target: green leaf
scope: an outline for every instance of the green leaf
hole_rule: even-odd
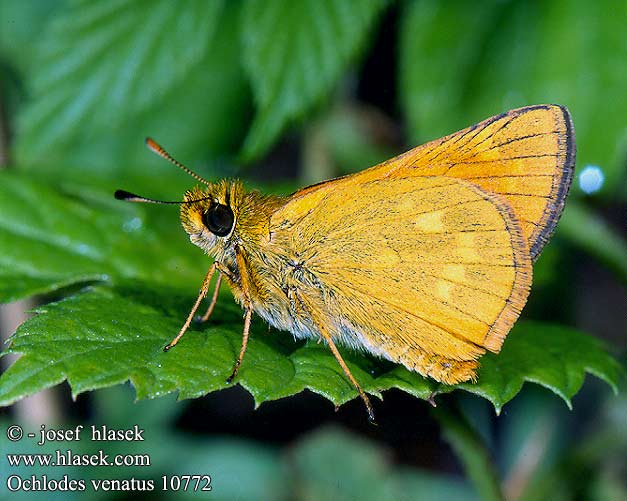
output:
[[[258,108],[257,114],[243,148],[243,156],[248,159],[261,155],[267,150],[288,123],[302,116],[332,91],[342,73],[361,51],[374,21],[385,4],[384,0],[363,0],[349,3],[341,2],[310,0],[295,2],[288,0],[278,0],[271,2],[248,0],[244,6],[241,32],[244,67],[248,73]]]
[[[77,176],[107,181],[130,178],[129,173],[139,172],[145,179],[141,186],[171,184],[166,179],[183,175],[144,149],[143,138],[153,135],[174,152],[184,152],[186,162],[206,161],[208,152],[215,156],[234,150],[241,140],[247,117],[250,98],[239,62],[238,39],[239,5],[219,1],[187,0],[180,2],[136,0],[130,2],[117,0],[103,3],[85,2],[73,3],[60,15],[56,16],[42,35],[37,63],[33,68],[31,96],[18,118],[15,151],[17,163],[41,174],[46,171],[64,177]]]
[[[295,475],[294,482],[305,499],[363,499],[390,500],[397,499],[390,468],[382,452],[376,445],[337,429],[331,428],[320,430],[303,441],[293,452],[294,471]],[[328,480],[334,477],[342,481],[330,482]]]
[[[35,0],[27,2],[20,0],[3,0],[0,4],[0,19],[4,20],[0,34],[0,59],[6,58],[11,65],[17,67],[21,72],[26,73],[30,70],[33,64],[38,38],[50,17],[60,6],[62,0]]]
[[[467,126],[487,117],[519,106],[543,103],[558,103],[568,106],[572,114],[577,137],[578,165],[597,164],[605,171],[604,191],[619,190],[625,179],[624,162],[625,148],[624,117],[627,113],[627,100],[597,99],[601,95],[621,95],[627,75],[627,40],[620,35],[627,12],[627,4],[616,5],[610,0],[593,3],[583,0],[556,0],[548,2],[441,2],[426,0],[410,4],[402,27],[401,44],[400,86],[401,100],[414,139],[431,139]]]
[[[183,231],[179,231],[179,238],[168,238],[163,232],[155,231],[158,225],[149,223],[143,207],[114,200],[112,194],[98,198],[76,199],[81,194],[63,195],[22,175],[6,171],[0,172],[0,301],[6,302],[39,293],[52,291],[72,284],[93,281],[109,280],[113,278],[145,278],[157,283],[166,283],[173,287],[201,282],[203,258],[201,253],[190,245]],[[173,229],[179,224],[176,210],[159,211],[160,207],[151,207],[150,216]]]
[[[464,109],[470,75],[478,61],[483,43],[493,28],[494,23],[507,2],[492,0],[480,2],[469,2],[462,0],[451,0],[445,3],[435,0],[405,2],[401,19],[399,49],[399,93],[400,103],[407,120],[409,136],[414,140],[425,140],[443,136],[467,125]]]
[[[202,333],[192,331],[172,352],[164,353],[162,349],[178,330],[193,298],[182,300],[173,290],[162,287],[159,293],[137,282],[131,287],[111,289],[97,288],[38,309],[39,314],[21,327],[9,351],[34,354],[24,356],[3,375],[7,384],[0,393],[5,404],[24,395],[67,378],[74,394],[131,380],[139,398],[153,398],[176,390],[182,398],[198,397],[208,392],[228,387],[226,380],[231,371],[241,343],[241,315],[236,307],[225,300],[217,315],[217,322]],[[238,380],[255,398],[256,403],[289,396],[308,387],[340,404],[355,397],[353,388],[337,369],[337,363],[329,352],[316,346],[309,348],[290,342],[284,336],[268,335],[262,325],[257,324]],[[349,365],[360,380],[368,381],[373,379],[366,371],[349,361]]]
[[[448,388],[460,388],[485,398],[492,402],[497,412],[520,391],[524,382],[533,382],[547,388],[563,399],[570,409],[571,399],[580,389],[587,373],[593,374],[607,383],[617,393],[620,384],[624,383],[625,369],[617,360],[608,354],[604,345],[600,340],[580,331],[562,326],[528,321],[517,323],[510,333],[499,355],[487,354],[481,358],[481,367],[478,372],[479,380],[477,384],[463,383]]]
[[[186,1],[184,6],[166,1],[114,0],[103,3],[83,1],[74,2],[64,15],[58,17],[43,37],[39,70],[32,83],[35,102],[23,119],[23,127],[40,127],[43,132],[31,146],[37,148],[69,135],[83,126],[82,120],[87,117],[103,126],[114,127],[146,107],[186,77],[206,50],[218,19],[222,2]],[[123,59],[119,54],[130,54]]]
[[[181,297],[175,290],[136,281],[113,288],[92,288],[60,302],[40,307],[37,315],[19,328],[6,353],[23,353],[22,357],[4,373],[0,381],[0,402],[4,405],[67,379],[74,394],[131,381],[139,398],[152,398],[176,391],[181,398],[194,398],[228,386],[226,379],[230,373],[240,347],[242,323],[240,310],[223,298],[212,322],[199,333],[194,329],[169,353],[162,352],[162,348],[176,333],[194,297]],[[511,333],[500,355],[484,355],[478,383],[449,386],[439,385],[399,366],[381,363],[349,353],[345,355],[349,367],[365,390],[375,395],[388,388],[398,388],[423,399],[459,388],[482,396],[492,402],[497,410],[517,394],[525,381],[532,381],[547,387],[560,396],[570,405],[570,398],[580,389],[586,371],[595,374],[616,389],[625,370],[604,351],[599,341],[577,331],[550,325],[522,323]],[[292,395],[307,388],[339,405],[355,397],[356,393],[328,349],[314,343],[294,343],[286,333],[269,333],[260,321],[253,324],[249,347],[237,381],[253,395],[256,404]]]

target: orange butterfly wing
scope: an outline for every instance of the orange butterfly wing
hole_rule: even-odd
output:
[[[292,277],[284,284],[293,290],[291,305],[300,322],[313,324],[345,345],[369,351],[443,382],[452,383],[472,378],[477,365],[476,360],[486,349],[497,352],[527,299],[532,272],[527,244],[509,206],[498,196],[486,192],[472,183],[452,178],[423,176],[400,179],[384,179],[356,182],[350,177],[291,200],[273,214],[270,223],[269,251],[275,246],[288,256],[293,268],[282,275]]]
[[[345,345],[361,347],[444,382],[450,383],[473,378],[477,358],[486,349],[497,352],[527,299],[531,276],[531,260],[537,257],[553,231],[562,212],[572,178],[575,158],[574,133],[570,115],[564,106],[538,105],[510,111],[416,148],[362,172],[310,186],[293,194],[271,219],[271,232],[284,248],[290,248],[299,256],[307,256],[317,286],[301,292],[314,298],[320,292],[335,299],[317,304],[318,317],[313,321],[334,326],[335,334]],[[445,204],[474,197],[477,212],[455,211],[456,203],[447,208]],[[430,211],[424,222],[427,233],[415,225],[420,210]],[[481,227],[489,220],[491,237],[484,240]],[[470,262],[455,253],[468,251],[478,259]],[[432,183],[442,183],[442,192],[436,193]],[[316,226],[307,223],[315,213]],[[440,217],[448,222],[439,230]]]
[[[467,180],[479,186],[486,191],[501,195],[511,207],[529,245],[531,257],[535,260],[553,232],[562,212],[573,174],[575,159],[575,137],[571,118],[567,108],[556,105],[536,105],[509,111],[452,134],[425,144],[371,168],[347,177],[354,181],[421,176],[444,176]],[[292,196],[303,195],[326,184],[326,182],[300,190]]]

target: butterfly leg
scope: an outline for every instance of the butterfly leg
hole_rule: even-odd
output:
[[[231,375],[227,378],[226,382],[230,384],[236,376],[238,372],[242,362],[244,355],[246,351],[249,337],[250,326],[252,317],[252,308],[250,308],[245,310],[244,323],[244,327],[242,340],[242,344],[239,355]]]
[[[374,424],[376,424],[373,407],[368,396],[354,377],[336,346],[328,329],[323,321],[314,314],[315,308],[301,295],[297,293],[298,301],[305,311],[308,317],[313,321],[316,328],[328,345],[330,349],[346,376],[358,392],[367,409],[369,421]]]
[[[245,311],[244,318],[244,326],[242,340],[242,345],[231,375],[227,378],[226,382],[230,384],[237,375],[247,348],[253,311],[252,302],[250,294],[251,284],[251,279],[249,275],[247,263],[242,250],[237,246],[235,255],[240,277],[240,284],[242,299],[242,305]]]
[[[203,316],[196,319],[198,323],[203,323],[207,321],[211,315],[217,302],[220,287],[222,278],[222,272],[218,271],[218,275],[216,281],[214,290],[209,307],[208,308]]]
[[[216,265],[214,262],[209,269],[202,283],[198,297],[187,318],[184,324],[175,338],[163,348],[164,351],[168,351],[178,343],[188,328],[202,300],[206,297],[212,277],[216,269]]]
[[[352,374],[342,357],[340,353],[328,332],[324,329],[320,329],[320,333],[324,338],[347,378],[348,378],[358,392],[367,409],[369,421],[374,424],[376,424],[373,407],[367,395]]]

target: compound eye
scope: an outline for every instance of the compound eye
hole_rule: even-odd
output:
[[[234,220],[234,214],[229,206],[217,203],[213,203],[205,212],[202,217],[203,222],[210,231],[217,236],[223,237],[229,234],[233,228]]]

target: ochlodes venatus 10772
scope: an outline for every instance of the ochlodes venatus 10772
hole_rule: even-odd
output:
[[[475,379],[478,358],[488,350],[497,353],[527,300],[532,278],[532,264],[551,235],[562,212],[573,173],[575,154],[574,128],[567,108],[555,105],[539,105],[513,110],[416,148],[367,170],[307,187],[288,196],[271,196],[245,190],[239,181],[208,182],[172,158],[164,149],[148,138],[147,146],[188,173],[204,185],[186,192],[180,205],[181,222],[191,241],[214,259],[202,284],[200,294],[178,335],[164,349],[171,349],[183,336],[217,273],[214,293],[202,320],[208,319],[216,302],[221,279],[225,279],[244,312],[243,342],[229,382],[235,377],[245,354],[253,311],[277,328],[288,331],[298,338],[311,338],[325,342],[362,398],[373,420],[372,404],[342,358],[336,343],[396,362],[423,375],[448,384]],[[161,202],[118,190],[115,198],[136,202]]]

